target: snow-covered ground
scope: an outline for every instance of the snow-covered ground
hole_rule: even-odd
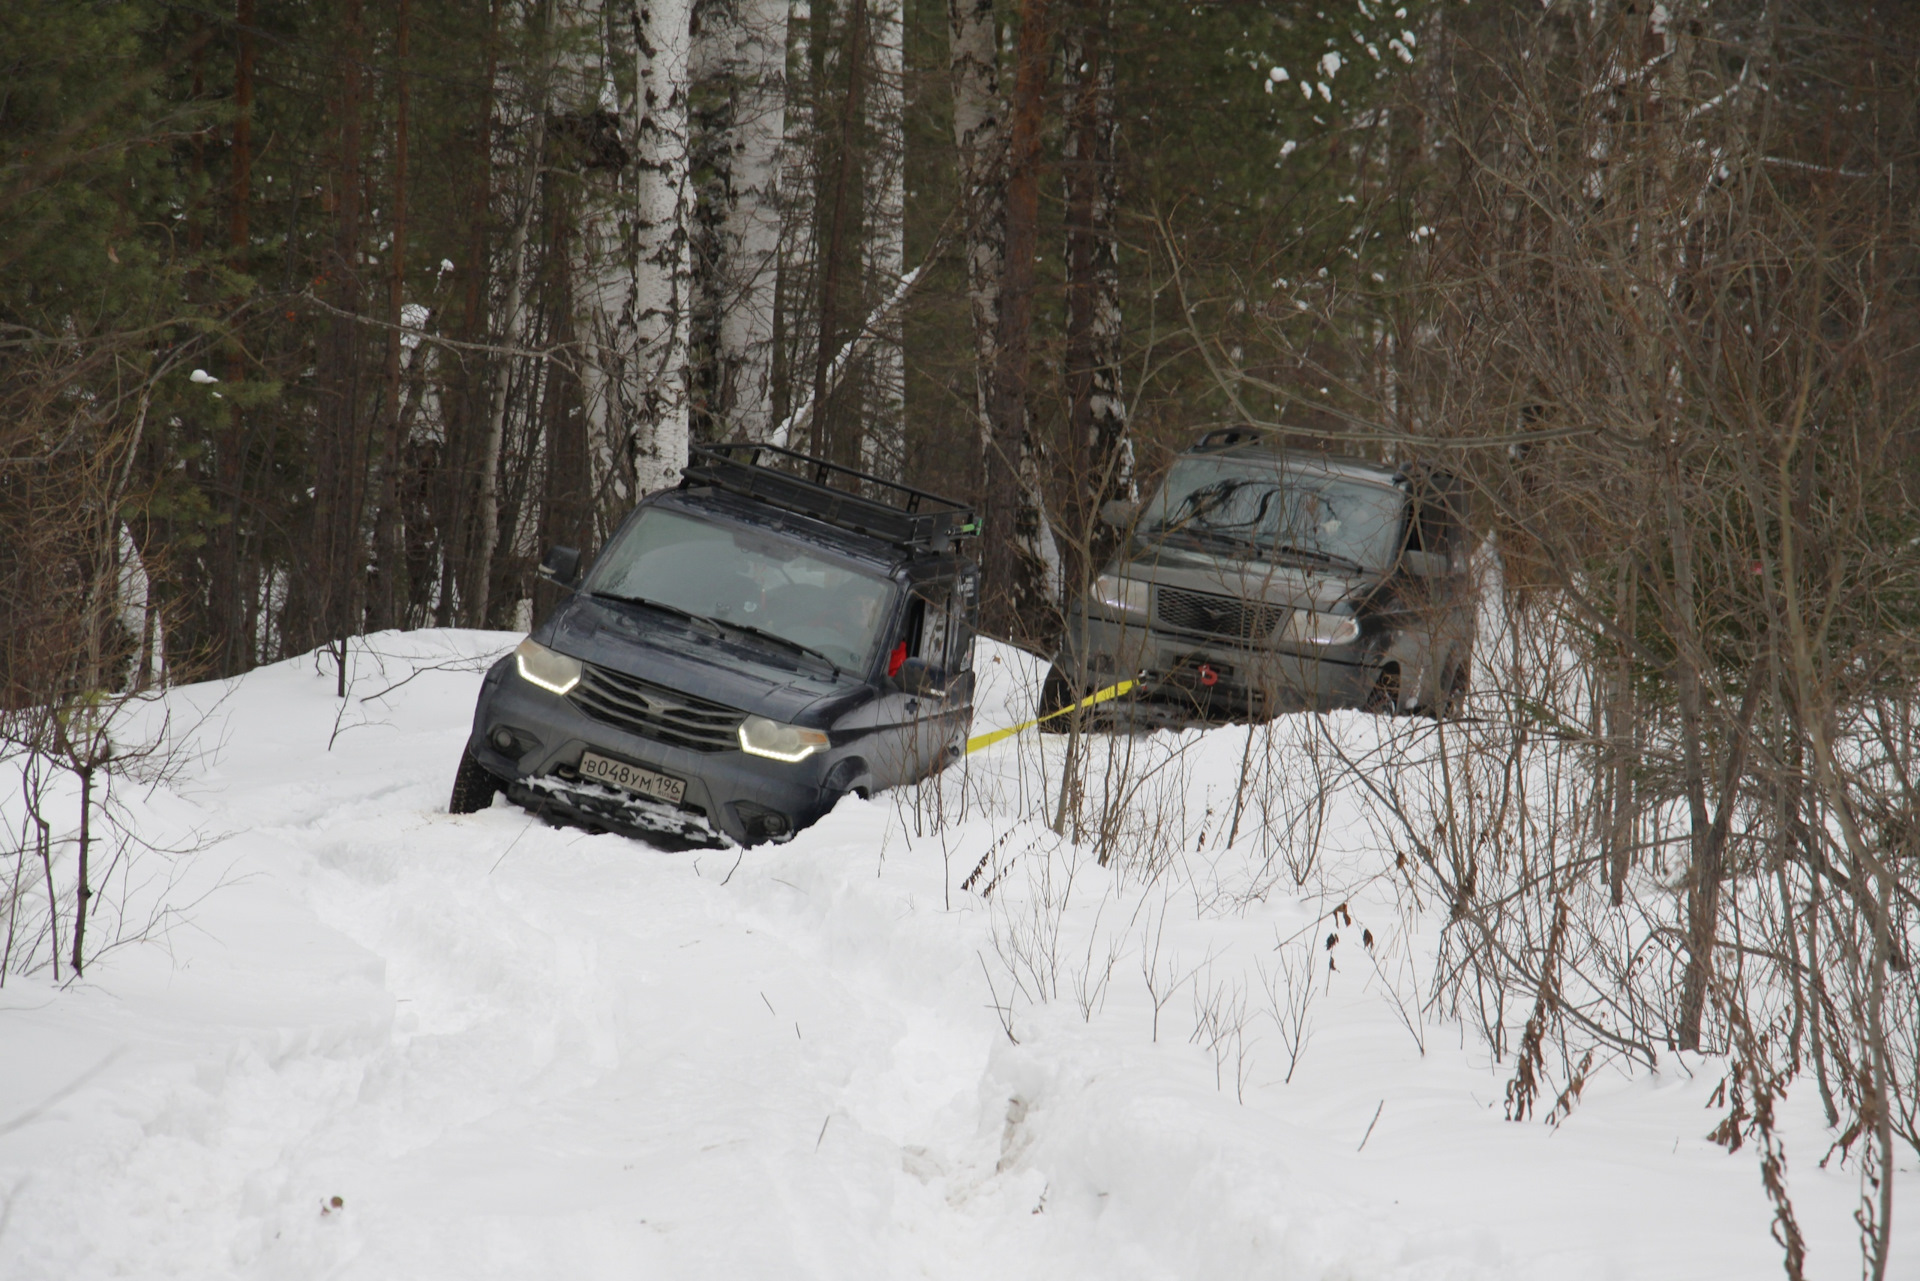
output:
[[[1329,806],[1317,849],[1249,806],[1227,844],[1245,730],[1130,740],[1137,790],[1107,866],[1045,824],[1063,742],[1026,735],[976,755],[940,785],[854,802],[785,846],[682,854],[539,824],[510,806],[453,818],[443,808],[483,664],[517,636],[427,631],[357,642],[350,699],[311,657],[171,694],[163,707],[185,763],[173,783],[127,801],[147,840],[191,853],[142,853],[127,884],[136,910],[164,891],[183,911],[147,938],[104,953],[78,984],[14,975],[0,990],[0,1278],[479,1278],[483,1277],[968,1278],[1754,1278],[1780,1270],[1752,1148],[1732,1156],[1705,1140],[1722,1063],[1665,1055],[1659,1073],[1601,1070],[1562,1125],[1504,1121],[1501,1100],[1513,1067],[1425,1008],[1432,925],[1374,831],[1343,803]],[[1808,1090],[1794,1090],[1785,1109],[1791,1186],[1816,1276],[1854,1276],[1857,1172],[1817,1166],[1828,1143]],[[1020,652],[983,646],[981,730],[1020,718],[1039,674]],[[1895,1275],[1917,1275],[1911,1161],[1902,1175]],[[1390,723],[1331,717],[1331,731],[1360,742]]]

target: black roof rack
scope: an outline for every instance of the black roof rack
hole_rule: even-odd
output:
[[[766,502],[906,549],[942,552],[950,549],[955,539],[979,533],[974,510],[954,500],[773,445],[731,442],[692,446],[682,484],[705,484]]]

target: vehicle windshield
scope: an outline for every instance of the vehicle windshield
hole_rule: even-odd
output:
[[[822,656],[838,668],[864,672],[873,655],[894,587],[887,578],[752,528],[713,522],[655,506],[642,512],[600,556],[585,588],[592,595],[638,601],[764,633]]]
[[[1285,465],[1282,459],[1265,460],[1186,457],[1176,460],[1158,494],[1142,514],[1138,535],[1149,544],[1179,545],[1245,560],[1290,554],[1348,566],[1379,566],[1394,559],[1405,495],[1390,487]]]

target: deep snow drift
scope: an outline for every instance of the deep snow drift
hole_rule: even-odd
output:
[[[473,817],[443,813],[482,666],[518,636],[426,631],[356,641],[349,700],[312,657],[172,694],[146,713],[150,733],[164,714],[187,763],[173,784],[128,801],[148,840],[193,854],[142,853],[127,881],[137,920],[159,894],[185,910],[59,988],[44,971],[0,988],[0,1278],[940,1277],[1449,1278],[1749,1278],[1779,1274],[1752,1149],[1732,1156],[1705,1140],[1721,1062],[1667,1055],[1660,1073],[1599,1071],[1562,1125],[1505,1122],[1500,1103],[1512,1067],[1424,1007],[1432,943],[1425,908],[1374,832],[1344,801],[1327,806],[1311,851],[1248,804],[1228,845],[1244,729],[1133,740],[1128,825],[1108,866],[1046,828],[1064,742],[1028,734],[981,753],[936,785],[854,802],[784,847],[668,854],[614,836],[548,829],[505,803]],[[1830,1141],[1802,1090],[1787,1103],[1790,1182],[1817,1276],[1854,1276],[1855,1172],[1816,1164]],[[1018,651],[983,645],[979,730],[1013,722],[1031,705],[1039,670]],[[1911,1161],[1903,1174],[1894,1271],[1914,1275]],[[1404,729],[1354,715],[1324,727],[1357,742]]]

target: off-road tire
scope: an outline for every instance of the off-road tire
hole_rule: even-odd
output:
[[[1381,670],[1363,705],[1363,710],[1378,715],[1396,715],[1400,713],[1401,684],[1400,670],[1396,667],[1389,666]]]
[[[452,814],[474,813],[489,808],[500,786],[496,779],[476,761],[471,752],[463,752],[456,774],[448,805],[448,812]]]

